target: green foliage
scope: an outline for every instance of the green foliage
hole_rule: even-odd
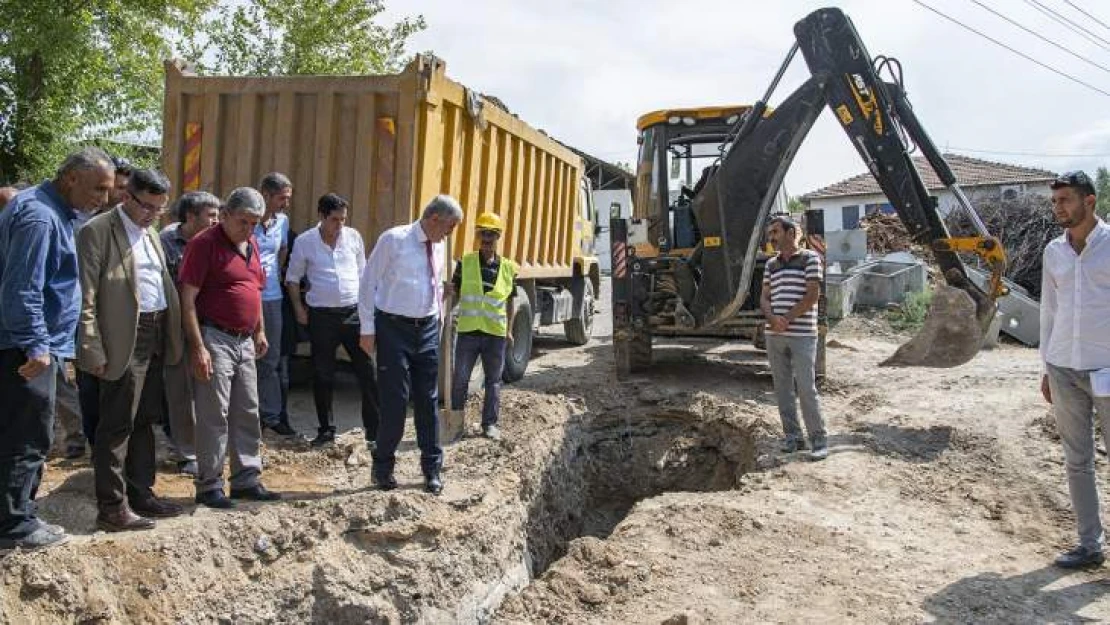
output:
[[[35,182],[50,176],[67,151],[88,138],[138,132],[156,127],[160,117],[162,70],[161,60],[171,53],[165,34],[199,18],[214,0],[51,0],[47,2],[0,2],[0,121],[0,182],[24,181]]]
[[[803,214],[807,209],[807,205],[796,196],[788,198],[788,212],[793,215]]]
[[[407,38],[426,27],[422,17],[406,18],[386,28],[374,22],[384,8],[382,0],[157,0],[5,0],[0,2],[0,184],[18,181],[35,182],[50,177],[66,153],[80,144],[96,143],[139,164],[156,164],[157,154],[149,149],[103,141],[123,135],[155,137],[160,124],[164,73],[162,60],[181,54],[207,71],[235,74],[355,74],[393,71],[401,67]]]
[[[1096,177],[1096,183],[1097,199],[1096,210],[1097,214],[1105,219],[1110,217],[1110,171],[1105,167],[1101,166],[1097,168]]]
[[[888,320],[895,330],[912,332],[920,329],[923,324],[931,302],[933,293],[931,289],[927,288],[923,291],[908,293],[898,308],[887,313]]]
[[[375,22],[385,8],[382,0],[255,0],[247,5],[224,4],[203,22],[203,27],[184,32],[183,53],[201,72],[237,75],[374,74],[399,71],[405,61],[405,45],[409,38],[426,27],[423,17],[405,18],[387,27]]]

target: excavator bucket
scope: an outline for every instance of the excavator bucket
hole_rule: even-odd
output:
[[[943,368],[955,367],[970,361],[979,351],[986,333],[997,310],[995,298],[976,287],[960,270],[952,269],[946,275],[949,284],[936,287],[921,330],[911,340],[899,347],[893,355],[879,365],[884,366],[917,366]]]
[[[976,315],[976,303],[966,291],[952,286],[943,285],[936,288],[922,328],[916,336],[898,348],[894,354],[880,364],[884,366],[918,366],[943,368],[959,366],[969,361],[978,353],[984,337],[984,331]]]

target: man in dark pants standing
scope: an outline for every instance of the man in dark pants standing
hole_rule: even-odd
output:
[[[362,403],[362,420],[367,443],[372,451],[378,428],[378,394],[371,359],[359,346],[360,325],[358,308],[359,280],[366,263],[363,241],[357,230],[345,226],[348,213],[348,202],[338,195],[329,193],[320,198],[318,204],[319,224],[298,236],[289,264],[286,281],[298,323],[308,327],[310,337],[314,379],[313,392],[319,424],[318,436],[311,442],[315,446],[333,443],[336,431],[332,410],[337,347],[341,344],[348,354],[360,387]],[[306,277],[308,282],[307,309],[301,302],[300,281]]]
[[[414,418],[426,491],[439,495],[443,487],[441,475],[442,453],[438,440],[438,376],[440,321],[442,317],[442,285],[440,277],[446,260],[445,240],[463,218],[463,212],[455,198],[440,194],[427,205],[420,220],[384,231],[373,249],[362,276],[359,297],[359,314],[362,328],[361,345],[366,354],[376,355],[381,414],[376,448],[373,454],[373,480],[381,489],[390,490],[398,486],[393,474],[396,449],[402,438],[410,388],[414,405]]]
[[[496,248],[503,229],[501,217],[494,213],[482,213],[477,220],[477,232],[480,243],[479,251],[466,254],[457,264],[452,283],[452,294],[459,299],[458,321],[451,395],[451,410],[445,419],[448,441],[461,437],[465,430],[464,409],[472,370],[479,358],[482,362],[485,388],[481,424],[483,436],[500,441],[499,417],[500,391],[506,346],[512,344],[512,302],[516,287],[517,265],[497,254]]]
[[[262,295],[265,330],[269,347],[266,354],[256,360],[261,423],[263,428],[267,428],[282,436],[296,436],[297,432],[288,422],[286,395],[283,391],[284,357],[282,350],[284,292],[282,288],[282,268],[286,264],[290,242],[290,225],[286,212],[289,208],[293,194],[293,185],[287,176],[278,172],[272,172],[263,177],[258,188],[265,201],[265,212],[253,234],[259,246],[261,264],[266,274],[266,282]]]
[[[34,502],[44,463],[52,442],[56,375],[59,359],[72,358],[80,303],[77,253],[72,225],[78,211],[92,211],[103,205],[114,180],[111,159],[99,149],[87,148],[67,157],[54,179],[19,193],[0,214],[0,399],[0,549],[37,549],[59,544],[69,539],[62,528],[42,522],[36,515]]]
[[[182,359],[183,339],[178,295],[160,240],[153,227],[169,200],[170,183],[162,173],[152,170],[134,170],[121,206],[91,219],[78,234],[82,303],[78,340],[78,366],[100,379],[100,418],[92,451],[98,508],[97,527],[106,531],[144,530],[154,527],[153,519],[180,515],[182,507],[155,497],[156,452],[153,424],[163,407],[163,364],[175,365]]]

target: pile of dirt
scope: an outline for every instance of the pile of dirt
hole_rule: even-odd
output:
[[[0,562],[0,611],[13,622],[55,621],[98,622],[470,622],[486,620],[507,595],[517,592],[565,554],[568,542],[585,535],[604,538],[640,500],[670,491],[729,490],[754,466],[753,423],[749,409],[701,397],[639,401],[635,386],[597,403],[602,412],[584,411],[563,397],[508,389],[503,395],[503,441],[469,438],[448,450],[445,494],[436,498],[422,492],[415,445],[405,444],[399,457],[399,491],[372,490],[361,431],[346,432],[330,450],[302,449],[302,442],[272,444],[267,454],[267,485],[288,495],[280,504],[243,505],[231,513],[195,508],[185,517],[163,521],[151,532],[108,535],[94,532],[90,469],[51,467],[42,513],[50,520],[63,519],[78,535],[70,544],[42,553],[13,552]],[[175,493],[187,487],[187,480],[163,476],[159,490]],[[477,421],[477,404],[467,407],[472,421]],[[292,493],[289,484],[311,484]]]

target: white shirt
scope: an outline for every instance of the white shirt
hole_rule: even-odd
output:
[[[1088,237],[1082,253],[1077,254],[1069,242],[1067,233],[1053,240],[1047,245],[1043,255],[1042,288],[1040,308],[1040,350],[1042,358],[1047,364],[1079,370],[1090,370],[1110,367],[1110,227],[1100,219]]]
[[[297,283],[306,276],[310,285],[305,298],[310,307],[324,307],[333,308],[353,306],[358,303],[360,277],[366,264],[363,240],[357,230],[344,226],[339,233],[334,249],[324,243],[318,226],[300,234],[295,240],[286,275],[286,282]]]
[[[117,209],[125,228],[131,247],[139,298],[139,312],[144,313],[166,310],[167,305],[163,283],[163,271],[162,262],[154,246],[149,230],[142,228],[130,220],[126,213],[122,208]]]
[[[391,228],[381,235],[371,253],[363,272],[359,294],[359,312],[362,335],[375,334],[374,314],[376,310],[413,318],[422,318],[438,314],[442,299],[442,277],[446,254],[444,241],[432,244],[432,267],[429,267],[425,243],[429,239],[418,221],[410,224]]]

